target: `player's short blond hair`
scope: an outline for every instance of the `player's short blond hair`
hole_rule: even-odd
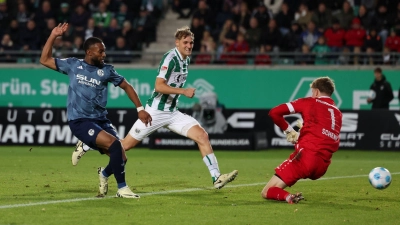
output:
[[[187,26],[183,26],[185,27],[178,28],[176,32],[175,33],[175,39],[180,40],[183,38],[186,38],[187,36],[191,36],[194,41],[194,34],[191,32],[189,27]]]
[[[311,89],[312,88],[315,88],[319,90],[321,92],[329,95],[330,96],[332,95],[335,89],[335,85],[333,80],[331,78],[327,77],[320,77],[316,79],[310,84]]]

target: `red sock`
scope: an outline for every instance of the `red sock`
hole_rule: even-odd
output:
[[[268,189],[267,194],[267,199],[271,199],[279,201],[286,201],[286,198],[290,193],[278,187],[272,187]]]

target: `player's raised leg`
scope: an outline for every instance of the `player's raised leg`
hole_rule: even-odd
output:
[[[238,174],[237,170],[232,171],[231,173],[225,174],[221,174],[219,169],[218,162],[211,146],[207,132],[203,128],[198,125],[194,125],[187,132],[187,137],[191,139],[197,143],[204,162],[208,168],[209,171],[212,178],[213,182],[215,188],[219,189],[223,187],[228,183],[234,180]]]

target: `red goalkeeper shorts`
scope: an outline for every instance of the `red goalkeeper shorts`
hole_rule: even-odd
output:
[[[296,151],[291,154],[288,159],[283,162],[282,164],[275,168],[276,175],[289,187],[295,184],[299,180],[308,178],[314,180],[318,179],[323,176],[326,172],[330,164],[330,161],[328,162],[317,156],[311,154],[307,154],[305,150],[301,151]]]

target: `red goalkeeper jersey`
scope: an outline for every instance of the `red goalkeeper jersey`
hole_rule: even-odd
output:
[[[286,130],[289,126],[282,116],[284,115],[296,113],[301,113],[304,122],[300,134],[298,141],[296,145],[296,150],[301,150],[322,157],[325,161],[330,161],[332,154],[338,150],[340,139],[340,132],[342,124],[342,113],[335,105],[334,101],[329,97],[325,97],[313,98],[310,97],[306,98],[301,98],[289,103],[283,104],[271,110],[270,115],[274,121],[281,129]]]

